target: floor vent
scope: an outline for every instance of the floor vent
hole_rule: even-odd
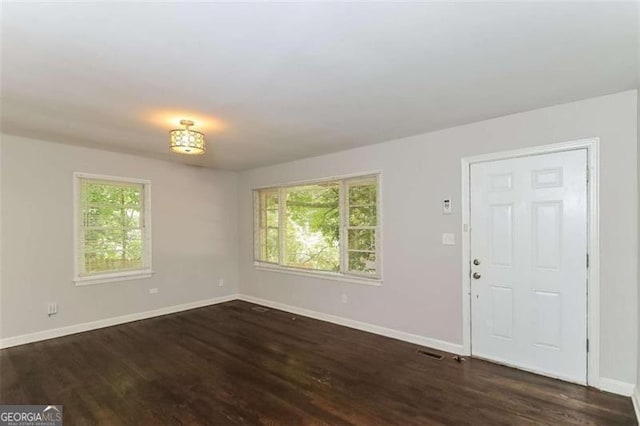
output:
[[[443,355],[433,352],[428,351],[426,350],[418,349],[416,352],[421,355],[427,356],[438,360],[442,360],[443,359]]]
[[[251,308],[252,310],[263,313],[268,311],[270,309],[259,306],[256,306]]]

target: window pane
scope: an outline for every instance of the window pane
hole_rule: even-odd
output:
[[[144,207],[144,185],[139,183],[86,179],[80,178],[81,216],[82,220],[80,224],[82,240],[80,242],[82,249],[79,260],[84,263],[79,266],[85,275],[103,272],[115,272],[123,270],[138,269],[144,267],[144,239],[143,235],[144,227],[143,211]]]
[[[111,184],[84,180],[82,182],[83,212],[84,226],[91,227],[124,227],[129,228],[141,226],[142,196],[143,186],[139,184],[122,184],[115,182]]]
[[[258,199],[259,231],[258,249],[256,251],[257,260],[265,261],[275,263],[279,262],[279,235],[278,231],[279,221],[279,194],[278,190],[270,189],[266,189],[257,191]]]
[[[124,242],[126,245],[123,249],[125,257],[130,260],[142,259],[142,248],[143,242],[141,229],[132,229],[127,231],[127,236]]]
[[[371,207],[351,207],[349,210],[349,226],[376,226],[377,218],[376,211],[376,207],[375,206]]]
[[[286,188],[286,214],[285,262],[287,266],[333,271],[340,271],[339,241],[340,225],[339,202],[339,182],[324,183],[300,187]]]
[[[376,204],[377,191],[376,190],[376,184],[372,183],[367,183],[363,184],[353,184],[349,186],[349,205],[366,206],[371,206]]]
[[[143,184],[109,183],[90,181],[85,180],[82,184],[83,188],[83,198],[86,205],[116,205],[139,206],[141,203],[141,196],[143,188]]]
[[[86,207],[84,210],[84,225],[90,227],[102,227],[106,226],[115,227],[124,227],[124,218],[120,208],[116,207]]]
[[[275,210],[268,210],[265,212],[266,218],[266,226],[269,227],[278,227],[278,211],[277,209]]]
[[[276,263],[279,261],[278,250],[278,227],[274,228],[267,228],[266,233],[265,256],[263,260],[270,262]]]
[[[142,233],[142,229],[102,229],[100,230],[86,230],[84,242],[85,264],[85,272],[89,273],[96,272],[117,271],[115,270],[137,268],[142,266],[142,252],[143,248]]]
[[[348,245],[349,249],[375,251],[375,229],[348,229]]]
[[[267,191],[264,191],[265,202],[264,204],[266,209],[276,209],[277,211],[278,205],[278,192],[276,191],[271,190]]]
[[[106,255],[112,256],[115,252],[121,252],[124,257],[131,258],[141,258],[142,246],[142,229],[102,229],[100,230],[85,230],[85,252],[92,252],[96,253],[101,252]]]
[[[120,206],[106,207],[97,207],[89,206],[84,209],[84,225],[88,227],[124,227],[129,228],[141,226],[141,221],[140,208],[136,207],[136,208]]]
[[[143,266],[142,259],[130,259],[120,251],[112,254],[108,253],[85,253],[85,273],[110,272],[121,270],[140,268]]]
[[[356,251],[349,251],[348,257],[349,261],[349,271],[357,271],[367,273],[376,274],[376,268],[375,253],[362,252]]]

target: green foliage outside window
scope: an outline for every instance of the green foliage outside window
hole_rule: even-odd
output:
[[[335,182],[319,185],[312,185],[287,189],[286,196],[287,224],[285,234],[285,251],[286,255],[285,264],[289,266],[332,271],[340,271],[340,260],[339,237],[340,232],[339,213],[339,185]]]
[[[348,209],[349,213],[348,218],[347,232],[348,244],[348,269],[352,271],[358,271],[369,274],[376,273],[376,238],[377,216],[377,190],[376,185],[369,182],[364,182],[360,184],[355,184],[349,187],[348,198]]]
[[[96,273],[134,269],[143,267],[143,184],[113,183],[83,179],[81,183],[82,209],[82,234],[84,274],[92,274]]]
[[[292,187],[266,189],[257,191],[259,223],[256,255],[258,260],[297,268],[338,272],[352,272],[375,276],[377,272],[376,252],[377,248],[377,183],[374,177],[341,181],[336,181]],[[341,247],[344,251],[345,265],[341,265]],[[341,204],[341,188],[346,192]],[[341,246],[340,237],[345,238],[345,243]]]

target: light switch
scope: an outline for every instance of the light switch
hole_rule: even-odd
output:
[[[453,233],[443,233],[442,236],[442,244],[445,245],[455,245],[455,234]]]

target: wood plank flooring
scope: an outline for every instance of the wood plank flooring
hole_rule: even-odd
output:
[[[547,424],[552,425],[636,425],[631,399],[559,381],[478,360],[454,361],[448,353],[440,361],[417,353],[419,346],[271,309],[259,313],[251,303],[234,301],[223,304],[12,348],[0,350],[0,402],[7,404],[63,404],[65,425],[135,425],[230,424],[301,425],[305,424],[356,425],[507,425]]]

